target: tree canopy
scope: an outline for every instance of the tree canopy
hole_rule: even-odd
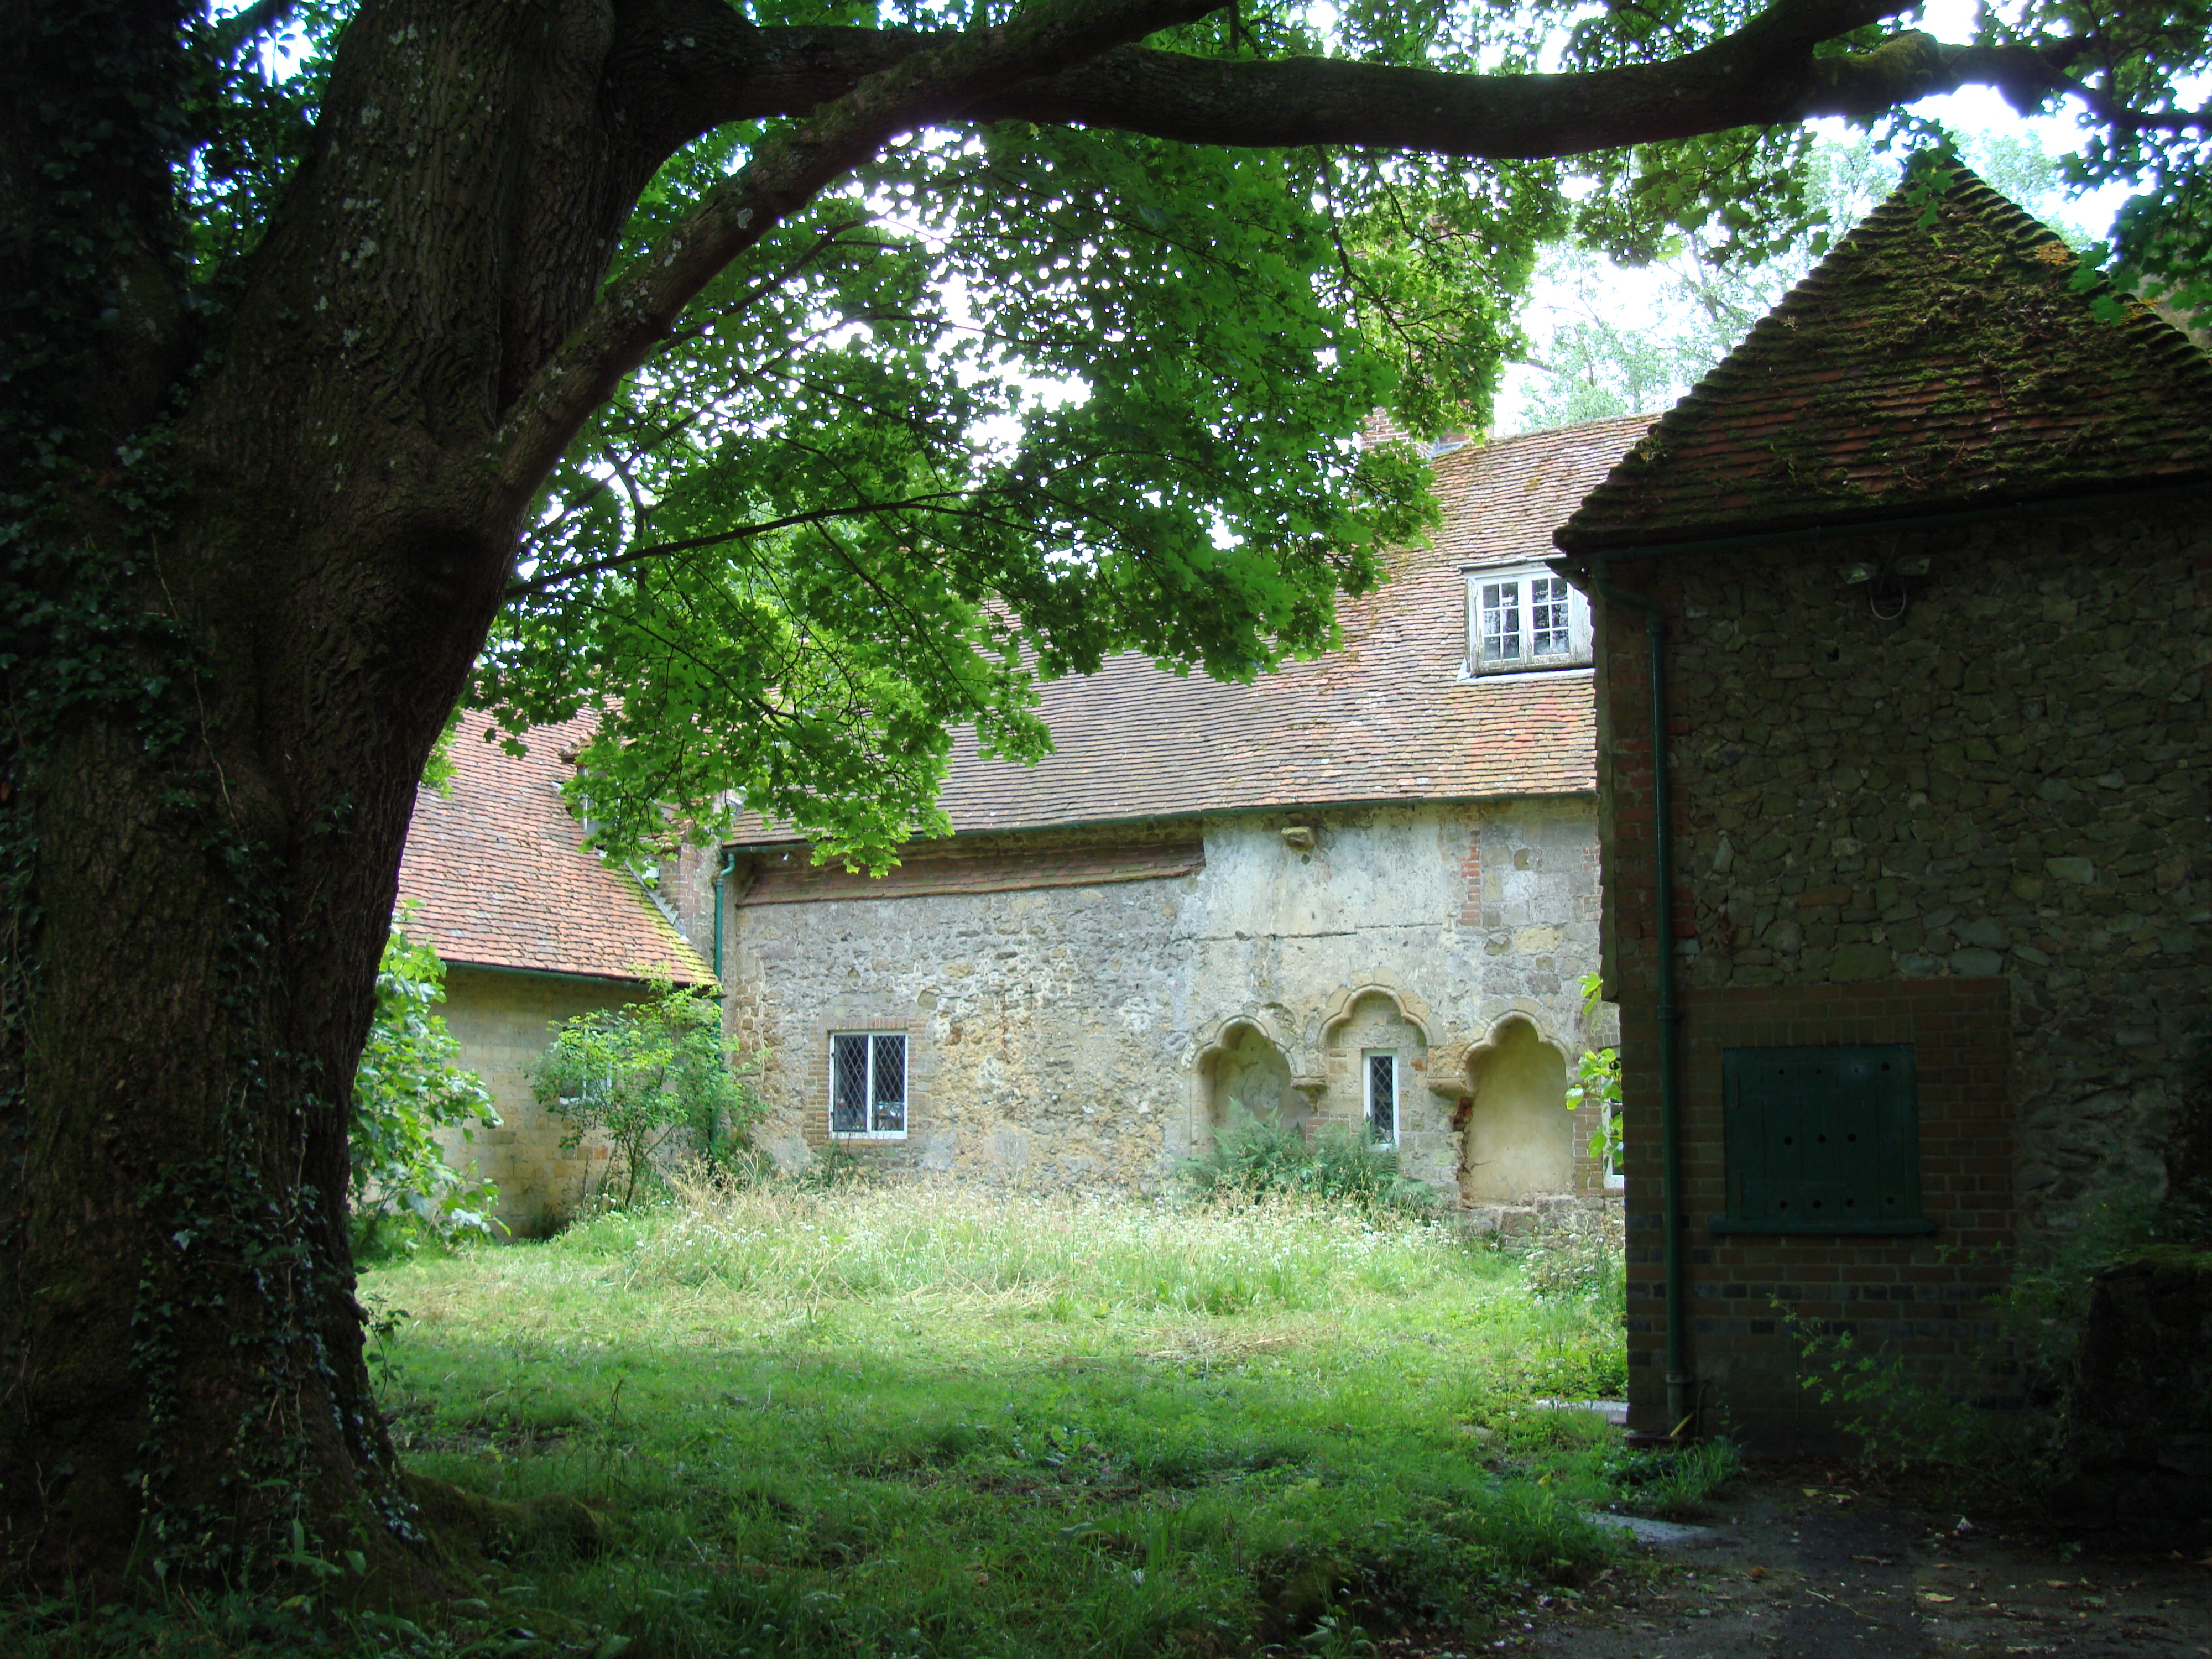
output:
[[[1514,5],[1279,0],[3,0],[9,52],[0,55],[0,870],[7,896],[0,981],[0,1538],[58,1583],[131,1565],[232,1581],[346,1539],[369,1571],[434,1592],[440,1577],[368,1383],[345,1228],[351,1106],[416,781],[465,696],[518,726],[594,706],[601,721],[578,771],[615,850],[663,836],[671,804],[709,835],[738,807],[771,813],[868,862],[933,817],[951,725],[1012,756],[1039,750],[1034,683],[1125,650],[1234,678],[1329,642],[1334,596],[1375,582],[1426,511],[1419,454],[1355,441],[1372,410],[1413,435],[1483,423],[1526,275],[1547,237],[1644,258],[1692,231],[1730,262],[1792,244],[1816,216],[1802,122],[1835,114],[1929,142],[1900,109],[1927,93],[1979,82],[2027,108],[2077,107],[2094,129],[2072,176],[2136,184],[2110,258],[2189,311],[2212,301],[2198,77],[2212,12],[2052,0],[1982,13],[1975,40],[1939,42],[1887,0],[1523,0]]]
[[[1121,648],[1231,678],[1329,643],[1333,597],[1379,579],[1378,550],[1418,533],[1425,503],[1409,456],[1354,442],[1361,419],[1379,407],[1412,434],[1486,425],[1501,363],[1518,350],[1515,309],[1543,245],[1571,242],[1638,263],[1686,244],[1723,283],[1841,226],[1829,168],[1797,119],[1832,112],[1869,122],[1886,149],[1942,143],[1900,100],[1974,80],[1998,85],[2025,110],[2072,101],[2104,126],[2069,177],[2142,182],[2111,252],[2190,303],[2199,298],[2196,123],[2177,100],[2205,52],[2205,22],[2062,4],[1985,15],[1978,40],[1948,44],[1888,22],[1884,4],[1453,6],[1401,3],[1139,6],[1098,41],[1158,26],[1143,44],[1053,47],[1082,64],[907,118],[766,210],[750,203],[863,81],[1004,50],[990,26],[1058,15],[1051,6],[698,3],[602,8],[618,35],[663,31],[640,109],[685,140],[654,168],[614,240],[599,311],[538,378],[562,406],[553,432],[505,432],[548,466],[472,695],[516,727],[596,708],[602,734],[584,759],[604,839],[629,851],[666,832],[659,802],[710,834],[735,806],[769,811],[871,861],[915,828],[930,829],[951,726],[972,722],[987,750],[1027,759],[1049,744],[1031,711],[1035,678],[1089,670]],[[244,270],[318,128],[351,6],[260,3],[190,33],[208,98],[183,181],[198,286],[215,294]]]

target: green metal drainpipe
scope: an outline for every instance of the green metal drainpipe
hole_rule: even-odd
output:
[[[1686,1336],[1680,1135],[1679,1042],[1673,923],[1673,854],[1665,684],[1664,623],[1656,603],[1618,591],[1607,585],[1606,556],[1593,558],[1593,585],[1608,602],[1644,612],[1649,655],[1657,938],[1657,1019],[1659,1029],[1665,1316],[1667,1413],[1672,1438],[1692,1428]]]
[[[726,848],[723,862],[715,877],[713,896],[713,954],[712,965],[720,998],[726,1001],[727,992],[723,981],[723,916],[727,880],[735,869],[735,849]]]

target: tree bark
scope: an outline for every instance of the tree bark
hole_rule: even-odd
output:
[[[61,635],[9,669],[12,742],[0,816],[14,872],[0,1133],[0,1523],[7,1554],[57,1578],[160,1565],[232,1574],[283,1557],[298,1522],[310,1551],[428,1585],[429,1569],[364,1366],[344,1213],[350,1084],[371,1012],[415,783],[510,579],[520,520],[563,446],[619,376],[635,368],[702,286],[781,217],[898,132],[967,110],[976,117],[1088,121],[1216,142],[1419,143],[1492,155],[1550,153],[1800,113],[1819,32],[1860,21],[1864,3],[1787,3],[1736,38],[1754,56],[1766,89],[1750,99],[1709,93],[1753,58],[1637,73],[1635,118],[1593,126],[1620,82],[1528,88],[1352,66],[1224,65],[1124,46],[1210,9],[1206,0],[1056,0],[992,31],[949,37],[757,30],[710,0],[365,0],[343,42],[310,149],[251,263],[219,339],[197,342],[166,170],[179,153],[181,0],[9,0],[0,31],[22,51],[0,79],[0,213],[5,213],[12,295],[49,295],[48,323],[88,341],[62,379],[36,385],[19,356],[16,431],[65,434],[38,463],[6,456],[11,501],[56,552],[22,556],[11,601],[86,606],[95,647],[133,683],[56,702],[43,725],[23,714],[82,664]],[[614,242],[641,191],[667,155],[713,125],[746,114],[821,112],[761,149],[690,220],[601,297]],[[166,432],[157,489],[147,500],[131,458]],[[1708,88],[1703,113],[1685,121],[1682,88]],[[45,167],[83,151],[61,191]]]
[[[103,504],[103,457],[155,410],[169,385],[143,347],[122,354],[147,386],[118,410],[88,403],[58,533],[112,581],[111,606],[156,622],[138,653],[155,703],[82,702],[19,758],[33,873],[17,914],[37,992],[21,1025],[0,1338],[9,1358],[0,1428],[0,1512],[10,1554],[52,1576],[109,1573],[131,1565],[229,1574],[284,1557],[298,1521],[312,1553],[426,1583],[418,1528],[368,1384],[344,1215],[350,1082],[368,1026],[416,780],[485,636],[509,576],[522,513],[578,421],[720,264],[890,136],[985,91],[1204,9],[1184,0],[1066,5],[931,51],[859,87],[756,165],[715,247],[663,270],[646,308],[601,308],[619,337],[582,327],[636,193],[690,127],[658,118],[640,86],[665,15],[606,0],[368,0],[347,33],[309,153],[256,254],[225,339],[177,422],[158,529]],[[144,320],[173,309],[178,281],[156,257],[136,278]],[[119,217],[127,252],[157,246],[161,207],[144,200]]]

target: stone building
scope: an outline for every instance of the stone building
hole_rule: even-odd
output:
[[[432,945],[448,965],[442,1014],[460,1046],[460,1063],[484,1078],[502,1123],[474,1129],[473,1145],[453,1139],[447,1157],[459,1166],[473,1162],[500,1187],[499,1219],[518,1231],[535,1231],[573,1206],[580,1191],[586,1158],[605,1156],[604,1147],[561,1148],[565,1126],[537,1106],[526,1075],[560,1023],[576,1014],[635,1000],[653,978],[695,986],[711,977],[699,956],[634,877],[589,852],[559,790],[570,769],[561,757],[586,734],[581,720],[532,729],[519,758],[488,740],[489,717],[468,713],[453,748],[454,774],[449,792],[418,791],[399,878],[398,896],[410,935]]]
[[[813,866],[803,844],[764,825],[664,879],[695,941],[718,940],[730,1033],[762,1061],[769,1146],[793,1164],[834,1141],[860,1158],[1018,1184],[1155,1184],[1243,1111],[1291,1122],[1363,1123],[1398,1148],[1402,1169],[1479,1209],[1604,1186],[1564,1091],[1584,1048],[1611,1036],[1584,1028],[1579,978],[1595,965],[1599,898],[1588,610],[1546,566],[1551,531],[1645,422],[1618,421],[1442,452],[1433,462],[1446,524],[1433,546],[1398,555],[1380,592],[1342,605],[1343,648],[1243,687],[1168,674],[1135,658],[1044,689],[1042,710],[1057,750],[1033,769],[957,753],[943,799],[956,833],[909,847],[882,879]]]
[[[1971,175],[1956,171],[1925,201],[1902,191],[1864,223],[1626,458],[1557,534],[1567,569],[1595,604],[1605,973],[1623,1021],[1630,1224],[1632,1425],[1661,1433],[1692,1417],[1768,1444],[1812,1445],[1833,1426],[1802,1389],[1787,1312],[1893,1354],[1954,1396],[1998,1403],[2015,1391],[1982,1304],[2014,1255],[2048,1250],[2100,1201],[2157,1197],[2190,1081],[2185,1047],[2209,1000],[2206,668],[2212,664],[2212,364],[2144,307],[2074,283],[2075,261],[2058,239]],[[1680,1182],[1670,1221],[1662,1127],[1672,1076]]]

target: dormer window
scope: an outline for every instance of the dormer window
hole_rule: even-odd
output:
[[[1588,601],[1563,578],[1540,565],[1515,568],[1467,569],[1468,653],[1466,672],[1471,675],[1577,667],[1592,662]]]

